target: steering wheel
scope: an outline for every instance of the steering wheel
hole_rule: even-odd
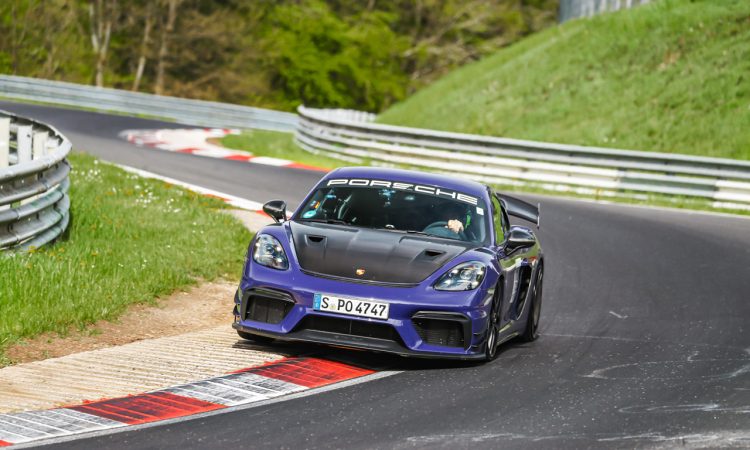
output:
[[[464,231],[458,232],[460,233],[455,233],[451,230],[447,228],[448,221],[437,221],[430,224],[423,229],[423,232],[433,234],[442,237],[449,237],[458,236],[459,239],[463,240],[467,240]]]
[[[335,215],[336,215],[336,219],[343,220],[345,220],[345,218],[349,213],[351,209],[351,205],[349,201],[349,199],[344,199],[341,203],[338,208],[338,210]]]
[[[427,232],[429,229],[434,228],[443,228],[447,227],[448,221],[437,221],[430,224],[423,229],[423,232]]]

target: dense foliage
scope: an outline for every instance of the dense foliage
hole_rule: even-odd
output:
[[[346,107],[378,111],[458,66],[474,60],[554,22],[557,0],[256,0],[13,0],[0,3],[0,72],[189,97],[290,109],[301,103],[313,106]]]

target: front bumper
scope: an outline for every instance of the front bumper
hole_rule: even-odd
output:
[[[484,358],[484,346],[489,299],[483,290],[460,292],[440,292],[428,287],[399,288],[335,281],[297,272],[282,283],[273,283],[270,277],[263,277],[263,272],[273,270],[255,267],[253,279],[243,277],[236,300],[234,329],[253,334],[288,341],[309,342],[382,352],[404,356],[446,359],[475,360]],[[328,312],[316,311],[313,307],[314,293],[322,293],[349,298],[367,298],[390,303],[390,312],[387,320],[365,318]],[[283,302],[273,311],[268,311],[265,297]],[[449,338],[441,338],[440,332],[448,328],[452,330]],[[261,302],[256,301],[258,294],[265,298]],[[267,274],[273,276],[278,275],[278,270]],[[318,326],[322,323],[334,326]],[[360,328],[360,333],[351,330]],[[308,326],[312,320],[316,325]]]
[[[395,341],[357,336],[314,330],[303,330],[287,333],[276,333],[254,328],[238,323],[234,323],[233,328],[248,333],[290,342],[300,342],[313,343],[392,354],[407,357],[413,357],[435,359],[470,360],[480,360],[484,359],[484,353],[463,354],[448,352],[428,352],[411,350],[400,345]]]

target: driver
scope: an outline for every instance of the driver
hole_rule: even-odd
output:
[[[431,229],[430,232],[438,236],[460,239],[464,241],[466,237],[464,233],[465,227],[468,223],[468,218],[465,209],[460,205],[452,202],[441,205],[439,215],[438,217],[443,218],[445,225],[441,228]],[[464,223],[463,218],[467,220],[466,224]]]
[[[457,235],[461,235],[464,231],[464,223],[461,219],[466,216],[464,208],[457,204],[451,203],[446,207],[444,216],[447,220],[446,228]]]
[[[463,224],[460,220],[456,219],[450,219],[452,220],[448,220],[446,227],[447,228],[454,233],[458,234],[462,232],[463,232],[464,228]]]

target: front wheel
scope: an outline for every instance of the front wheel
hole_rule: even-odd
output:
[[[501,312],[501,295],[499,295],[500,290],[498,289],[495,294],[490,314],[488,318],[487,335],[484,360],[487,362],[494,360],[497,356],[497,338],[499,333]]]
[[[261,344],[271,344],[274,340],[273,338],[257,335],[238,330],[237,331],[239,337],[243,339]]]
[[[539,336],[538,329],[541,311],[543,294],[543,266],[540,266],[537,280],[534,286],[532,302],[527,317],[525,330],[521,337],[522,341],[529,342],[536,340]]]

